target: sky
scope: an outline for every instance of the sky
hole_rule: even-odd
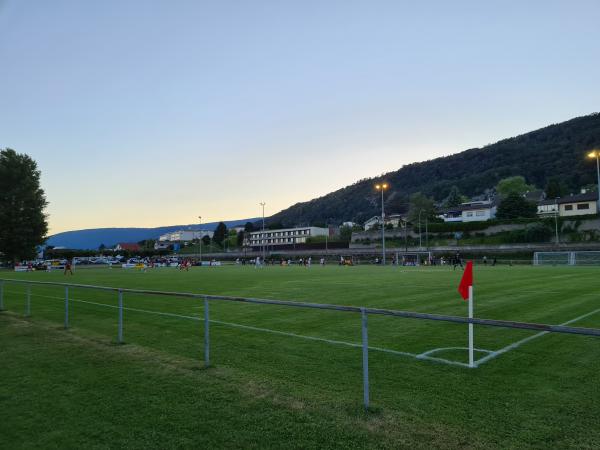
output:
[[[362,179],[395,170],[408,163],[444,156],[600,110],[600,3],[596,1],[381,1],[377,0],[171,1],[66,1],[0,0],[0,148],[9,147],[33,157],[38,163],[49,204],[50,234],[74,229],[116,226],[154,226],[191,223],[261,216],[261,201],[268,216],[296,203],[318,197]]]

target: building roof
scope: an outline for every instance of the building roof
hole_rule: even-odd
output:
[[[118,243],[118,247],[119,245],[121,249],[126,250],[132,251],[136,251],[140,249],[140,246],[136,243]]]
[[[597,192],[587,192],[585,193],[577,194],[561,197],[557,199],[548,199],[537,203],[541,206],[544,205],[549,205],[557,203],[560,204],[581,202],[590,201],[598,201],[598,196]]]
[[[527,200],[529,201],[536,202],[543,200],[545,198],[545,194],[543,190],[532,190],[534,191],[529,191],[524,194],[523,197]]]
[[[456,207],[446,209],[446,212],[455,212],[470,211],[475,210],[490,209],[496,206],[496,203],[475,203],[463,204]]]
[[[312,229],[323,230],[328,230],[328,228],[319,227],[311,226],[303,226],[301,227],[288,228],[274,229],[270,229],[266,228],[263,232],[263,230],[256,230],[249,233],[251,235],[260,234],[264,232],[265,234],[267,233],[282,232],[288,231],[303,230],[309,229],[314,230]]]

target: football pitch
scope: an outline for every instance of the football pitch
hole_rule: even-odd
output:
[[[210,368],[201,371],[204,355],[204,300],[124,292],[123,346],[113,345],[117,338],[118,299],[116,292],[69,288],[69,331],[60,331],[65,317],[64,286],[31,285],[30,317],[22,319],[27,309],[27,284],[4,283],[5,320],[39,326],[39,339],[59,333],[78,340],[78,352],[95,351],[100,344],[108,365],[120,366],[110,359],[133,347],[149,361],[169,359],[197,369],[199,380],[223,377],[224,369],[245,395],[260,397],[278,415],[284,410],[294,432],[302,433],[306,414],[315,419],[310,440],[301,446],[338,446],[342,438],[324,442],[322,435],[344,436],[345,446],[522,447],[596,447],[600,441],[600,338],[481,326],[475,325],[476,368],[467,368],[467,325],[463,324],[374,315],[368,317],[371,410],[362,411],[361,315],[349,312],[210,300]],[[0,278],[245,297],[389,309],[466,317],[468,307],[456,291],[462,272],[448,267],[281,267],[225,266],[194,268],[187,272],[171,268],[150,269],[146,272],[118,269],[79,269],[72,278],[59,272],[0,273]],[[600,283],[598,268],[581,267],[475,267],[475,317],[480,318],[600,328]],[[285,446],[286,440],[265,434],[264,446]],[[4,334],[2,348],[17,348],[16,337]],[[212,405],[226,411],[239,407],[235,402]],[[186,382],[180,386],[182,396],[190,388]],[[52,402],[51,391],[38,394]]]

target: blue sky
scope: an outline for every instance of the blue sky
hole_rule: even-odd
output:
[[[51,231],[108,226],[150,226],[195,222],[199,214],[207,221],[258,216],[262,200],[269,214],[368,177],[395,170],[405,164],[452,153],[600,110],[600,41],[597,30],[600,19],[600,1],[421,1],[100,1],[32,1],[0,0],[0,147],[10,147],[33,156],[39,163],[48,197]]]

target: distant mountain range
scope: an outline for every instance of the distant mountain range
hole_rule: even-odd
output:
[[[49,237],[46,244],[56,247],[64,247],[72,249],[96,249],[103,244],[107,247],[111,247],[121,242],[137,242],[148,239],[155,239],[163,234],[179,230],[197,230],[201,227],[197,224],[189,225],[176,225],[151,228],[104,228],[77,230],[58,233]],[[243,225],[247,222],[256,222],[260,218],[250,218],[223,222],[228,228],[236,226]],[[214,230],[219,222],[214,222],[201,225],[202,230]]]
[[[344,221],[362,222],[381,212],[380,197],[374,188],[375,181],[386,180],[391,186],[385,197],[385,205],[387,213],[402,213],[408,210],[410,193],[420,192],[441,202],[448,194],[452,186],[457,186],[463,195],[472,196],[480,195],[492,188],[503,178],[516,175],[523,175],[529,183],[543,189],[550,178],[557,177],[572,192],[578,192],[581,186],[596,183],[595,163],[586,158],[586,152],[595,147],[600,147],[600,114],[596,113],[550,126],[480,148],[471,149],[449,156],[407,165],[396,171],[387,173],[379,177],[360,180],[354,184],[307,202],[298,203],[268,218],[268,223],[286,226],[317,224],[339,224]]]

